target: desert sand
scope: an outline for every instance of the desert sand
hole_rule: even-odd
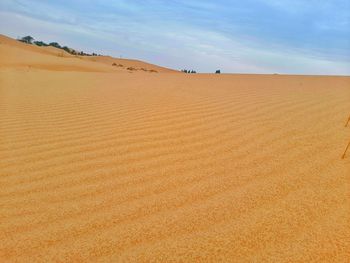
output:
[[[35,47],[1,36],[0,44],[0,262],[324,262],[350,262],[350,151],[344,159],[340,158],[350,138],[350,127],[344,127],[350,113],[350,77],[311,76],[203,74],[185,74],[139,61],[114,59],[109,57],[75,57],[54,48]],[[111,66],[114,62],[124,67]]]

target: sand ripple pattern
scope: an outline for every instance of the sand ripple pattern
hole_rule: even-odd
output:
[[[350,136],[350,129],[343,128],[350,111],[350,77],[329,77],[222,75],[149,74],[66,72],[1,69],[0,85],[0,262],[350,262],[350,158],[341,159],[341,155]]]

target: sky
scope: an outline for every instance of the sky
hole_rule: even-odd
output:
[[[214,72],[218,69],[225,73],[261,73],[350,75],[350,0],[211,0],[44,0],[0,0],[0,33],[14,38],[30,35],[36,39],[48,42],[56,42],[80,50],[125,58],[133,58],[176,69],[192,69],[198,72]]]

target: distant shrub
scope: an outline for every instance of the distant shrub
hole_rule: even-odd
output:
[[[22,38],[18,40],[24,43],[31,44],[33,43],[34,39],[33,37],[29,36],[24,36],[26,37],[22,37]]]
[[[149,71],[149,72],[154,73],[158,73],[158,71],[153,69],[152,69],[150,70]]]
[[[193,74],[198,73],[196,71],[192,70],[183,69],[182,71],[181,69],[181,72]]]
[[[61,49],[62,47],[56,42],[53,42],[49,43],[49,45],[54,47],[59,48]]]
[[[63,47],[62,48],[62,49],[69,53],[71,53],[71,49],[66,46],[65,46]]]
[[[128,67],[127,70],[134,71],[137,69],[133,67]]]
[[[49,45],[42,41],[34,41],[34,44],[38,46],[49,46]]]
[[[221,71],[220,70],[216,70],[215,74],[221,74]]]

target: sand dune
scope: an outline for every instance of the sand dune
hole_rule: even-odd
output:
[[[82,56],[75,56],[70,54],[63,50],[51,46],[47,47],[40,47],[33,45],[29,45],[15,40],[0,34],[0,51],[2,62],[1,60],[0,68],[8,67],[12,68],[37,69],[56,71],[71,71],[94,72],[106,72],[110,73],[118,71],[122,71],[135,72],[135,71],[148,72],[152,71],[161,73],[166,72],[177,72],[177,71],[136,60],[122,59],[113,58],[108,56],[96,56],[92,57]],[[126,70],[131,67],[135,69],[131,71]],[[115,63],[118,66],[111,66]]]
[[[155,68],[159,74],[136,71],[131,74],[125,69],[111,67],[112,58],[100,58],[101,62],[71,57],[58,57],[55,50],[30,46],[9,40],[0,39],[0,240],[0,262],[306,262],[350,262],[350,152],[346,159],[340,158],[350,138],[350,128],[343,127],[350,113],[350,77],[255,75],[192,75],[177,73],[141,62],[129,61],[127,66]]]

